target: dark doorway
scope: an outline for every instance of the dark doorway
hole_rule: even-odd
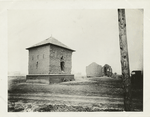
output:
[[[107,69],[108,68],[104,67],[104,75],[107,75]]]
[[[65,63],[62,55],[60,62],[61,71],[64,72],[65,70]]]

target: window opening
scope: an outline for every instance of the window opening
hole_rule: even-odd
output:
[[[38,61],[36,64],[36,70],[38,67]]]

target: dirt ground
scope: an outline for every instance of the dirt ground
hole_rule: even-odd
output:
[[[25,77],[21,77],[13,78],[9,77],[8,85],[8,112],[76,112],[74,111],[79,112],[81,111],[86,112],[109,111],[123,111],[123,96],[122,83],[121,79],[117,79],[105,77],[85,78],[79,78],[74,81],[60,83],[58,84],[52,84],[48,85],[42,84],[38,84],[26,83],[25,81]],[[142,102],[140,98],[134,98],[133,105],[133,110],[136,111],[142,111]],[[138,95],[140,91],[139,92],[135,91],[133,95]]]

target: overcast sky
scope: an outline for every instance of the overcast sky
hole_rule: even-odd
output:
[[[52,35],[52,36],[72,49],[77,51],[73,53],[72,60],[72,71],[75,73],[81,73],[85,76],[86,66],[94,62],[95,62],[101,65],[109,64],[112,68],[114,72],[121,73],[120,53],[119,46],[119,41],[118,18],[117,9],[107,10],[79,10],[73,9],[75,10],[9,10],[8,13],[8,68],[9,72],[19,71],[24,74],[28,74],[28,51],[25,49],[39,42],[48,38]],[[143,69],[143,10],[137,10],[126,10],[127,35],[128,46],[130,67],[130,71],[135,70],[139,70]]]

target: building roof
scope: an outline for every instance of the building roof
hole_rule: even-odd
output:
[[[28,50],[32,48],[33,48],[45,45],[50,44],[58,46],[72,51],[76,51],[72,49],[62,43],[53,37],[51,37],[38,43],[30,47],[26,48]]]
[[[106,64],[102,67],[106,67],[104,66],[108,67],[112,67],[110,65]]]

